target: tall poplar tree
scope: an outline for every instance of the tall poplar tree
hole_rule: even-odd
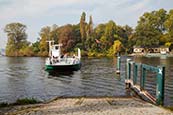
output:
[[[85,48],[86,34],[86,25],[87,25],[85,21],[86,17],[86,13],[84,12],[83,12],[81,17],[80,20],[80,27],[81,39],[84,50]]]
[[[43,27],[40,32],[39,34],[41,39],[40,40],[39,47],[40,51],[40,55],[45,56],[49,55],[48,54],[48,45],[47,41],[50,40],[52,40],[51,35],[51,27],[47,26],[45,27]]]
[[[94,30],[93,29],[93,23],[92,16],[90,16],[89,20],[89,24],[85,27],[87,28],[86,31],[86,40],[85,44],[87,45],[85,45],[88,51],[90,48],[91,50],[92,44],[94,42],[93,35]]]

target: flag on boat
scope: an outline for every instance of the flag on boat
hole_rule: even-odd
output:
[[[97,44],[102,43],[97,39],[95,39],[96,43],[99,43]]]

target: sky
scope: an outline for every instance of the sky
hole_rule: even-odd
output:
[[[86,17],[88,21],[90,15],[92,15],[94,24],[95,26],[99,24],[100,23],[105,23],[111,20],[115,21],[117,25],[128,25],[133,27],[134,28],[137,24],[138,18],[144,14],[144,13],[163,8],[168,11],[173,8],[173,0],[0,0],[0,48],[5,48],[7,40],[7,37],[3,30],[4,30],[5,25],[14,22],[19,22],[25,24],[27,27],[28,41],[35,42],[39,36],[39,33],[42,27],[49,26],[55,24],[59,26],[61,26],[67,24],[75,24],[79,23],[82,12],[86,12]]]

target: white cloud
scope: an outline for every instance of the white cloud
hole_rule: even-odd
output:
[[[47,12],[52,8],[57,7],[57,8],[60,7],[68,5],[77,4],[83,2],[80,0],[16,0],[14,3],[14,1],[9,4],[5,4],[6,6],[1,9],[1,13],[2,13],[0,16],[1,19],[5,19],[11,17],[11,18],[16,17],[22,16],[23,18],[24,16],[33,17],[38,16]]]
[[[147,8],[147,4],[148,6],[150,2],[150,0],[141,0],[141,1],[136,3],[136,4],[131,5],[128,10],[129,12],[129,10],[134,11],[140,11],[138,10]]]

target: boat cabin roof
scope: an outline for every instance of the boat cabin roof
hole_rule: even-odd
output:
[[[59,49],[60,46],[62,46],[62,44],[54,44],[56,45],[52,45],[52,49],[56,50]]]
[[[62,46],[62,44],[55,44],[51,46],[55,47],[58,46]]]

